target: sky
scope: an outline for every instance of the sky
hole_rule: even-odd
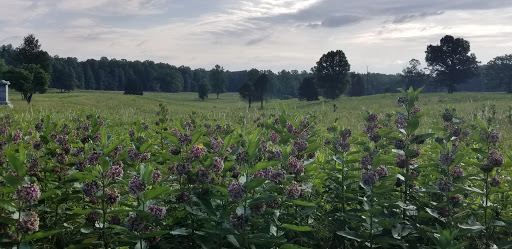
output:
[[[352,71],[394,74],[401,72],[411,58],[419,59],[425,67],[425,51],[428,44],[437,45],[443,36],[450,35],[468,40],[471,45],[471,50],[483,64],[497,56],[512,53],[512,0],[432,0],[428,1],[404,0],[250,0],[243,1],[225,0],[0,0],[0,44],[12,44],[16,47],[20,45],[24,36],[34,34],[48,53],[62,57],[76,57],[80,60],[105,56],[109,58],[162,62],[178,66],[183,65],[209,69],[218,64],[231,71],[255,68],[262,70],[310,70],[324,53],[334,50],[343,50],[350,64]]]

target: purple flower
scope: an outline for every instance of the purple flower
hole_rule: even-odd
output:
[[[189,134],[185,133],[180,133],[179,136],[178,141],[181,146],[187,146],[191,141],[191,136]]]
[[[212,138],[210,140],[210,146],[211,150],[218,154],[219,154],[223,151],[222,150],[224,144],[224,141],[222,139],[218,139]]]
[[[403,140],[399,140],[395,141],[394,145],[396,149],[401,150],[405,149],[407,145]]]
[[[450,176],[454,179],[460,178],[464,176],[464,170],[458,166],[455,167],[451,169],[453,170],[450,170]]]
[[[213,172],[218,173],[222,172],[222,171],[224,168],[224,164],[222,159],[217,157],[215,157],[214,160],[212,168]]]
[[[491,177],[490,185],[493,187],[499,187],[500,183],[501,185],[501,180],[496,174],[492,179]]]
[[[236,229],[239,230],[243,229],[247,224],[248,223],[248,219],[246,215],[244,214],[240,214],[240,215],[235,213],[230,216],[231,225]]]
[[[343,138],[340,138],[337,144],[336,149],[341,152],[348,152],[350,149],[350,143],[348,142],[343,140]]]
[[[458,204],[462,202],[463,198],[460,194],[456,194],[452,196],[449,199],[449,201],[453,204]]]
[[[400,129],[404,129],[406,126],[408,122],[407,117],[402,115],[400,115],[395,119],[394,123],[395,123],[397,128]]]
[[[452,189],[452,182],[447,180],[442,180],[437,184],[437,189],[438,187],[439,191],[443,192],[447,192],[452,191],[453,187]]]
[[[135,175],[135,176],[134,175],[129,183],[129,184],[128,188],[131,194],[134,195],[139,195],[146,190],[147,186],[147,184],[143,182],[142,181],[140,177],[141,176]]]
[[[267,207],[274,209],[278,208],[280,205],[281,201],[280,199],[276,199],[271,201],[270,201],[266,203]]]
[[[181,152],[182,151],[178,148],[173,146],[174,147],[171,147],[168,151],[169,153],[175,156],[179,155]]]
[[[33,147],[36,151],[40,151],[43,147],[43,143],[39,140],[38,140],[34,142],[32,146],[33,146]]]
[[[28,164],[27,174],[30,176],[38,178],[41,175],[39,174],[41,166],[39,162],[38,163],[38,158],[33,158],[29,160],[29,166]]]
[[[453,120],[453,116],[447,108],[443,113],[442,115],[442,119],[446,122],[451,122]]]
[[[348,140],[351,136],[352,132],[351,134],[351,129],[347,128],[345,128],[342,132],[342,138],[344,141]]]
[[[158,169],[154,169],[153,171],[152,178],[152,182],[155,186],[158,182],[160,182],[162,178],[162,176],[159,170]]]
[[[288,167],[294,175],[299,176],[304,172],[304,164],[296,158],[294,157],[290,157],[288,165]]]
[[[166,208],[164,207],[153,205],[149,205],[147,210],[148,212],[148,213],[152,214],[155,219],[161,219],[165,216],[166,212]]]
[[[16,191],[16,199],[20,201],[26,205],[30,205],[38,201],[39,197],[40,197],[41,193],[37,185],[35,184],[24,184],[26,185],[19,186]]]
[[[269,138],[272,143],[274,143],[274,144],[279,142],[280,138],[280,137],[275,131],[271,130],[270,133]]]
[[[135,136],[135,131],[133,128],[129,130],[129,136],[130,138],[134,138]]]
[[[375,170],[375,173],[380,177],[388,176],[389,174],[387,168],[385,166],[381,166],[379,167]]]
[[[185,193],[186,192],[182,192],[180,193],[176,196],[176,200],[178,203],[182,203],[187,202],[190,198],[189,194]]]
[[[138,216],[134,213],[131,213],[127,218],[125,221],[125,225],[126,229],[132,232],[141,232],[144,227],[144,220]]]
[[[248,158],[248,154],[245,150],[241,149],[236,153],[236,161],[241,164],[243,163],[247,163]]]
[[[197,174],[197,181],[201,184],[205,184],[209,182],[211,177],[211,175],[204,167],[200,166],[199,166],[196,172]]]
[[[12,138],[13,142],[16,143],[20,142],[22,138],[22,133],[18,130],[17,130],[13,133]]]
[[[289,122],[288,122],[286,126],[287,131],[295,136],[299,136],[297,135],[299,134],[296,128]]]
[[[270,161],[281,161],[282,159],[282,150],[279,148],[272,148],[268,150],[267,151],[267,160]]]
[[[454,155],[451,153],[442,153],[439,157],[439,161],[442,165],[447,166],[449,166],[454,160]]]
[[[282,180],[286,179],[285,178],[285,174],[284,171],[280,170],[274,170],[270,173],[269,180],[275,184],[276,184],[280,185]]]
[[[499,133],[495,131],[491,131],[488,136],[490,138],[488,138],[490,142],[494,145],[495,145],[500,141],[500,137]]]
[[[82,190],[85,196],[91,198],[95,196],[96,194],[100,189],[98,182],[94,181],[90,181],[92,182],[87,182],[82,185]]]
[[[450,207],[442,207],[438,209],[437,212],[441,217],[446,218],[450,217],[452,214],[452,209],[451,211]]]
[[[238,181],[234,181],[227,189],[228,193],[233,201],[239,201],[244,199],[246,195],[246,191],[244,187]]]
[[[376,114],[372,113],[373,114],[369,114],[367,118],[369,123],[374,124],[376,124],[378,122],[379,118],[380,117]]]
[[[116,189],[108,190],[110,189],[105,189],[106,200],[105,200],[109,205],[113,205],[117,203],[120,198],[120,196],[117,191]]]
[[[97,211],[92,211],[87,214],[86,219],[87,223],[94,224],[99,221],[101,217],[101,213]]]
[[[302,190],[297,184],[298,183],[293,182],[285,191],[286,194],[288,198],[292,199],[296,199],[300,197]]]
[[[397,100],[398,106],[403,107],[407,106],[408,102],[408,99],[405,97],[398,97],[398,102]]]
[[[258,214],[262,214],[266,209],[266,204],[264,203],[259,203],[261,204],[257,204],[250,207],[251,211],[254,213]]]
[[[490,156],[488,160],[489,164],[494,167],[498,167],[502,166],[504,162],[504,158],[497,153],[500,153],[496,150],[491,150],[490,152]]]
[[[123,171],[123,165],[121,161],[117,161],[109,170],[106,171],[106,175],[110,181],[115,181],[118,179],[122,178],[124,172]]]
[[[363,169],[367,170],[371,169],[371,164],[372,166],[373,159],[372,155],[368,154],[367,154],[360,158],[360,164],[361,164]]]
[[[144,153],[140,156],[140,160],[143,161],[150,159],[151,155],[150,153]]]
[[[56,159],[58,163],[62,165],[66,163],[67,161],[67,156],[64,154],[60,154],[56,157],[58,158]]]
[[[176,167],[176,171],[178,175],[183,176],[187,175],[190,172],[191,164],[187,163],[181,163],[183,164],[178,164]]]
[[[17,223],[16,228],[21,234],[25,234],[25,235],[29,234],[33,234],[33,233],[38,231],[39,229],[39,219],[37,213],[33,212],[30,212],[30,213],[22,215],[22,216],[21,220]]]
[[[196,159],[200,158],[205,154],[206,150],[204,147],[201,147],[197,145],[193,145],[191,148],[191,150],[190,154],[192,158],[192,159]]]
[[[374,171],[370,170],[371,171],[364,171],[361,176],[361,180],[364,186],[371,187],[375,185],[379,179],[379,175]]]

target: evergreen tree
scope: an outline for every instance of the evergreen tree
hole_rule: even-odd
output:
[[[313,77],[307,77],[305,78],[304,78],[301,84],[298,89],[298,96],[300,100],[313,101],[319,100],[319,94],[318,89],[316,85],[315,78]]]
[[[210,87],[206,79],[204,79],[199,83],[198,90],[198,97],[202,100],[204,101],[208,96],[209,90],[210,92]]]

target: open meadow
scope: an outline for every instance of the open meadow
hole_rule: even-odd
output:
[[[258,102],[251,108],[234,93],[221,94],[219,99],[199,100],[194,92],[176,94],[145,92],[144,96],[124,95],[120,92],[88,91],[81,90],[63,94],[53,90],[46,94],[36,94],[30,106],[15,93],[11,94],[12,108],[0,106],[0,248],[202,248],[426,248],[512,248],[512,204],[511,177],[512,95],[501,93],[420,93],[411,89],[404,93],[342,98],[327,101],[269,100],[261,110]]]

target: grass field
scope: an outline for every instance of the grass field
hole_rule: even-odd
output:
[[[253,125],[253,120],[262,112],[269,114],[279,112],[280,103],[292,114],[305,115],[311,114],[318,116],[318,128],[325,128],[337,119],[341,120],[342,124],[357,130],[362,130],[363,122],[361,115],[365,109],[372,111],[379,110],[394,111],[399,109],[396,105],[397,94],[387,94],[359,97],[343,97],[335,101],[324,101],[306,102],[295,99],[287,100],[270,100],[266,102],[263,110],[259,109],[260,104],[256,103],[249,109],[247,103],[240,99],[237,93],[231,93],[221,94],[218,100],[212,95],[210,99],[203,101],[199,100],[196,93],[171,93],[145,92],[143,96],[125,95],[121,92],[89,91],[80,90],[69,93],[61,93],[56,90],[52,90],[48,93],[35,95],[30,106],[16,93],[10,93],[10,100],[15,108],[0,107],[1,114],[11,113],[15,121],[20,121],[24,123],[35,123],[42,117],[49,113],[56,119],[69,119],[84,114],[96,113],[107,120],[107,131],[109,126],[122,127],[131,127],[135,120],[146,120],[154,117],[160,103],[166,104],[169,108],[173,119],[182,118],[186,120],[194,118],[198,121],[202,121],[212,118],[249,127]],[[430,126],[434,124],[441,125],[442,121],[440,117],[442,111],[450,106],[457,109],[458,115],[470,121],[476,118],[484,118],[492,114],[494,106],[497,130],[503,135],[503,144],[510,149],[512,134],[512,96],[504,93],[457,93],[453,94],[439,93],[425,93],[420,95],[419,106],[422,110],[433,111],[425,120],[424,126]],[[337,110],[333,113],[333,104],[337,105]]]

